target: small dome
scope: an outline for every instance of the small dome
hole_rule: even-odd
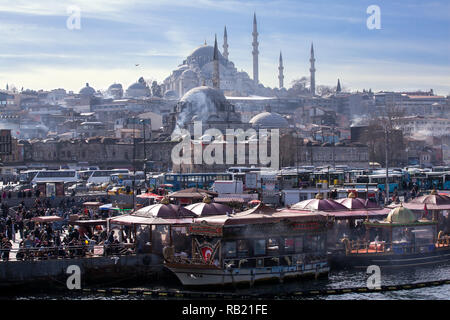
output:
[[[263,112],[253,117],[249,122],[250,123],[251,123],[253,128],[264,129],[287,128],[290,126],[289,125],[286,119],[281,116],[280,114],[271,112]]]
[[[89,86],[89,83],[86,83],[86,86],[82,88],[79,92],[80,95],[89,96],[93,96],[95,93],[96,92],[95,89]]]
[[[190,69],[188,69],[184,71],[181,76],[184,78],[197,78],[197,74],[192,70]]]
[[[108,89],[108,90],[115,89],[122,89],[122,85],[117,83],[113,83],[115,84],[110,85]]]
[[[176,92],[172,90],[167,90],[164,94],[164,98],[167,99],[178,99],[178,96]]]
[[[386,220],[387,222],[394,223],[404,224],[411,223],[415,222],[417,220],[413,212],[410,210],[402,206],[401,206],[391,210]]]
[[[146,86],[141,83],[137,82],[133,84],[128,87],[128,91],[130,89],[137,89],[144,90],[149,89]]]
[[[227,101],[224,95],[221,91],[211,87],[205,86],[201,86],[192,89],[185,93],[185,95],[181,98],[180,102],[195,102],[195,103],[208,101],[214,103],[215,105],[222,104],[226,104]]]

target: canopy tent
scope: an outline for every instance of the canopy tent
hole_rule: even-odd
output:
[[[328,212],[318,211],[313,211],[319,214],[328,217],[333,217],[337,219],[363,219],[368,217],[371,218],[377,218],[386,217],[391,209],[385,208],[377,210],[352,210]],[[304,210],[287,209],[283,209],[280,211],[284,213],[297,214],[310,214],[312,211]]]
[[[291,206],[291,209],[300,210],[305,210],[326,211],[346,211],[349,209],[342,204],[330,199],[322,199],[322,198],[318,196],[317,195],[315,199],[310,199],[299,202]]]
[[[52,222],[61,221],[65,220],[61,217],[57,216],[41,216],[37,217],[34,217],[30,220],[37,222],[45,223]]]
[[[343,205],[350,210],[354,210],[373,209],[380,209],[380,207],[374,202],[367,199],[358,198],[354,198],[348,197],[350,198],[345,198],[334,200],[337,202]]]

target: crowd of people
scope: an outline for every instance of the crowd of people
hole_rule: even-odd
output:
[[[119,237],[112,230],[108,235],[105,226],[92,224],[92,227],[74,226],[69,223],[71,215],[78,215],[90,220],[100,220],[105,217],[94,210],[83,207],[83,203],[90,201],[101,201],[105,203],[109,200],[107,196],[99,199],[94,199],[87,197],[65,198],[58,203],[53,202],[48,198],[35,197],[33,205],[27,206],[23,200],[17,207],[10,208],[6,201],[2,201],[0,215],[0,240],[1,260],[9,261],[14,242],[19,244],[16,254],[16,260],[82,257],[94,253],[94,245],[100,245],[104,247],[104,254],[125,253],[122,239],[130,239],[129,230],[125,229],[126,234]],[[44,216],[56,216],[62,218],[62,221],[54,222],[36,222],[33,218]]]

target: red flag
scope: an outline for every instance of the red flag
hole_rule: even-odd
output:
[[[428,217],[428,211],[426,203],[424,206],[424,217]]]

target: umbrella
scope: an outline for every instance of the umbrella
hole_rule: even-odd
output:
[[[190,210],[196,214],[197,216],[202,217],[216,215],[231,214],[233,210],[228,206],[223,204],[217,203],[208,203],[202,202],[201,203],[197,203],[184,207],[189,210]]]
[[[152,193],[143,193],[145,194],[138,195],[137,198],[146,198],[150,199],[152,198],[158,200],[158,201],[164,198],[164,196],[159,195]]]
[[[310,199],[299,202],[291,206],[291,209],[300,210],[307,210],[328,211],[348,211],[349,209],[345,206],[333,200],[329,199],[323,199],[321,195],[317,194],[315,199]]]
[[[151,217],[167,219],[193,218],[197,217],[197,215],[184,207],[178,205],[170,204],[163,204],[159,203],[161,204],[156,204],[144,207],[134,212],[133,215],[137,216],[146,217]]]
[[[262,202],[259,200],[252,200],[248,202],[250,203],[249,204],[253,205],[254,204],[258,204]]]
[[[450,210],[450,197],[444,195],[440,195],[434,190],[431,194],[418,197],[407,203],[404,203],[403,206],[409,209],[416,210],[423,210],[425,204],[427,205],[427,209],[432,210]]]

